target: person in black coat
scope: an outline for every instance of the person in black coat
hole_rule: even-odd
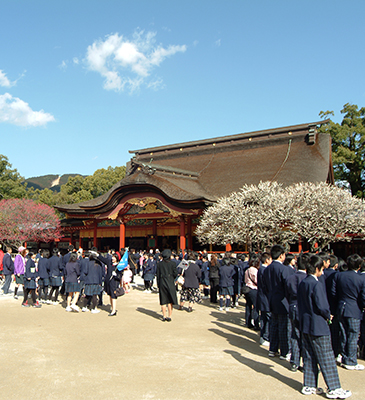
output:
[[[352,370],[363,370],[364,366],[357,363],[357,345],[360,332],[360,326],[362,315],[362,311],[365,306],[365,283],[363,278],[357,272],[360,268],[362,264],[362,259],[359,255],[355,254],[347,257],[347,263],[348,271],[343,272],[336,274],[332,282],[332,295],[337,299],[337,313],[339,316],[339,321],[341,333],[340,338],[340,343],[342,359],[342,366],[347,369]]]
[[[330,309],[325,290],[325,286],[319,281],[319,277],[323,274],[323,262],[322,258],[316,255],[312,255],[307,266],[307,277],[299,284],[297,297],[298,301],[298,311],[300,328],[303,339],[303,370],[304,382],[301,392],[307,395],[318,393],[319,394],[324,391],[318,388],[318,374],[320,369],[328,389],[326,397],[335,399],[339,398],[344,399],[351,396],[351,392],[342,390],[330,338],[330,332],[328,324],[330,320]]]
[[[36,254],[32,253],[29,253],[29,257],[26,263],[24,277],[24,299],[22,305],[24,307],[29,307],[28,300],[28,295],[31,294],[32,299],[34,308],[40,308],[41,306],[37,300],[36,295],[37,281],[39,277],[35,263]]]
[[[100,255],[99,254],[98,258],[101,262],[107,266],[107,269],[104,284],[104,288],[105,292],[109,295],[111,307],[111,311],[108,316],[117,316],[117,301],[116,290],[119,288],[123,273],[122,271],[117,270],[117,266],[119,262],[116,254],[110,255],[109,253],[106,258]]]
[[[215,254],[212,254],[209,263],[209,268],[210,290],[210,302],[213,303],[218,303],[217,296],[219,289],[219,272],[220,264]]]
[[[171,321],[172,312],[173,308],[173,304],[178,304],[177,299],[175,283],[175,278],[178,276],[177,271],[176,264],[171,258],[171,250],[165,249],[161,254],[163,260],[158,263],[157,266],[156,277],[157,275],[157,283],[159,290],[159,298],[162,311],[163,315],[163,321]],[[168,311],[168,317],[166,314],[166,306]]]
[[[195,263],[196,259],[195,255],[191,251],[187,260],[189,264],[187,268],[183,271],[184,283],[180,293],[180,305],[179,310],[182,310],[185,302],[188,301],[188,312],[192,312],[194,303],[201,303],[201,295],[199,287],[201,275],[201,270],[197,264]]]
[[[12,276],[14,272],[14,262],[11,257],[12,249],[9,245],[6,248],[7,253],[4,255],[3,260],[3,273],[5,277],[5,281],[3,286],[2,287],[3,294],[8,294],[12,278]]]

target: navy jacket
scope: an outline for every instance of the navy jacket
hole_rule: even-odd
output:
[[[83,271],[85,284],[97,284],[101,286],[104,275],[106,275],[102,272],[105,271],[105,267],[100,264],[101,263],[94,261],[96,260],[88,260],[88,262],[84,264]]]
[[[47,258],[40,257],[38,263],[38,269],[39,277],[42,279],[48,279],[49,277],[49,262]]]
[[[308,275],[299,285],[298,290],[298,308],[300,329],[302,333],[309,334],[315,336],[325,336],[330,335],[330,330],[327,321],[330,317],[330,309],[326,294],[324,285],[320,282],[312,275]]]
[[[148,259],[144,264],[144,275],[148,274],[155,275],[156,275],[157,265],[156,261],[154,260]]]
[[[207,286],[209,286],[210,283],[209,278],[209,262],[207,261],[203,263],[201,269],[202,273],[201,278],[201,283]]]
[[[332,282],[331,294],[337,300],[337,312],[340,316],[352,318],[361,319],[362,315],[362,311],[365,306],[365,282],[361,275],[356,272],[351,270],[342,272],[336,274]]]
[[[80,267],[78,262],[77,261],[75,262],[67,262],[65,269],[65,282],[70,283],[76,283],[78,282],[78,278],[80,275]]]
[[[235,273],[235,270],[233,265],[227,265],[223,264],[219,269],[219,286],[223,288],[224,287],[233,287],[234,283],[234,281],[233,277]]]
[[[335,270],[331,268],[327,268],[326,270],[325,268],[323,275],[321,275],[325,277],[325,282],[327,297],[330,306],[331,314],[335,315],[337,311],[337,303],[336,299],[332,294],[332,286],[333,280],[338,272]]]
[[[30,259],[28,259],[26,263],[25,268],[24,278],[28,280],[33,280],[35,281],[37,277],[38,279],[39,274],[38,274],[34,260]]]
[[[241,292],[241,289],[244,276],[242,266],[239,262],[236,266],[235,264],[234,267],[235,272],[233,276],[234,284],[234,292],[237,294]]]
[[[60,257],[53,255],[52,257],[48,259],[49,265],[49,276],[52,277],[60,277],[64,275],[64,271],[62,263],[62,259]]]
[[[3,274],[6,275],[10,275],[14,273],[14,262],[12,259],[10,254],[6,252],[3,258]]]
[[[256,305],[259,310],[263,312],[270,312],[269,300],[266,294],[265,286],[263,277],[265,269],[268,267],[264,265],[261,265],[258,271],[257,276],[257,301]]]
[[[286,281],[286,296],[288,300],[289,304],[289,316],[293,321],[298,319],[297,307],[298,301],[297,303],[297,298],[298,288],[301,281],[305,279],[307,275],[306,271],[300,270],[293,273],[295,274],[290,275]]]
[[[265,270],[263,276],[265,285],[264,285],[267,297],[269,298],[270,311],[276,314],[284,315],[288,313],[289,309],[289,304],[287,299],[285,295],[286,285],[286,281],[291,274],[295,273],[292,267],[283,265],[280,261],[274,260]]]

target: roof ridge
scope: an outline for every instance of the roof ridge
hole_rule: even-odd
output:
[[[156,151],[162,151],[175,150],[179,148],[190,147],[196,147],[194,146],[213,144],[213,145],[218,142],[224,142],[238,140],[246,138],[248,136],[262,136],[270,134],[279,134],[288,131],[299,131],[303,129],[318,125],[322,125],[329,122],[329,119],[319,121],[282,127],[242,133],[230,135],[211,138],[187,142],[184,142],[161,146],[147,148],[135,150],[129,150],[129,153],[134,154],[148,153],[148,152],[152,153]]]

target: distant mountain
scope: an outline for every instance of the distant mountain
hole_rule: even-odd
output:
[[[37,177],[32,177],[25,180],[28,188],[33,187],[34,189],[38,189],[42,190],[46,188],[59,192],[61,185],[67,183],[69,177],[73,177],[81,174],[65,174],[60,176],[58,175],[45,175]]]

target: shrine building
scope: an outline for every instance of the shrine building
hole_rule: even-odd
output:
[[[62,222],[66,242],[85,249],[95,246],[102,251],[110,248],[119,249],[127,246],[136,250],[152,248],[191,249],[198,250],[202,248],[197,239],[194,232],[203,211],[206,207],[216,202],[218,198],[239,190],[245,184],[257,184],[261,181],[277,181],[285,186],[300,182],[334,182],[331,152],[331,139],[329,134],[317,132],[317,128],[329,120],[188,142],[129,151],[133,156],[127,164],[125,178],[116,184],[105,194],[92,200],[70,205],[59,205],[54,207],[67,216]],[[232,248],[227,244],[227,249]]]

